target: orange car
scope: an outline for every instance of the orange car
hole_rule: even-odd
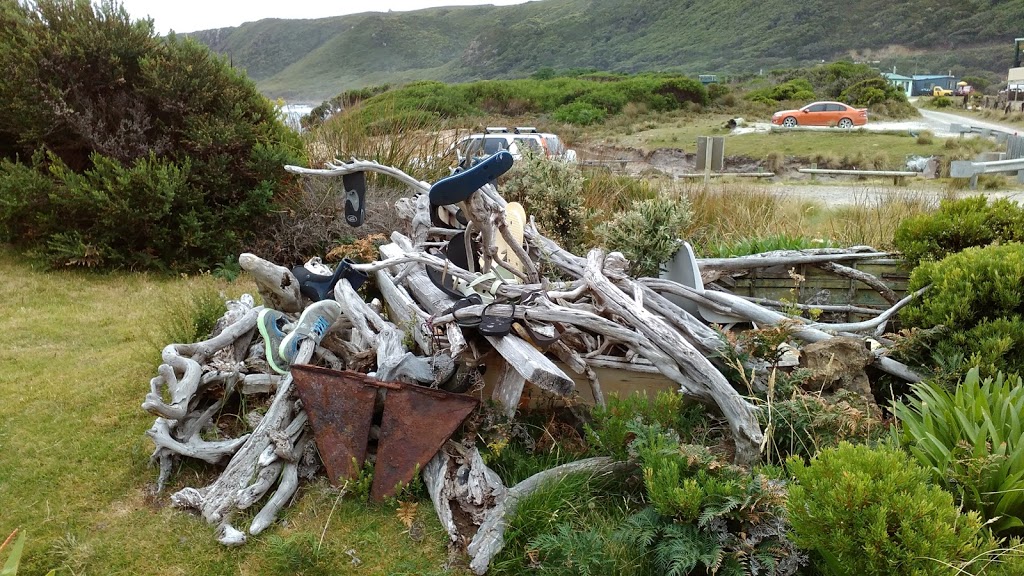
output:
[[[771,117],[771,123],[789,128],[800,126],[834,126],[846,129],[867,124],[867,109],[857,108],[838,102],[814,102],[803,107],[798,110],[788,110],[777,112]]]

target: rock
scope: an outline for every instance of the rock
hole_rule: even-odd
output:
[[[811,376],[803,385],[806,390],[820,391],[846,389],[872,399],[869,379],[864,369],[874,361],[874,356],[862,340],[850,337],[836,337],[827,340],[811,344],[803,348],[800,360],[800,366],[811,371]]]

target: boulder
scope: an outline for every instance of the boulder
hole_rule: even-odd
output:
[[[859,339],[850,337],[836,337],[827,340],[811,344],[803,348],[800,359],[800,366],[809,370],[811,374],[803,386],[806,390],[823,391],[843,389],[849,390],[870,399],[872,395],[865,368],[875,360],[874,354],[869,350],[865,342]]]

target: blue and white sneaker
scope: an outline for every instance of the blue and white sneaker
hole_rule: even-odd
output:
[[[294,330],[286,335],[280,343],[278,351],[280,356],[290,365],[297,356],[300,345],[304,339],[311,339],[318,345],[331,326],[342,314],[342,306],[337,301],[328,299],[319,301],[307,307],[300,317]]]
[[[287,322],[283,312],[268,308],[264,308],[258,315],[257,326],[265,344],[265,354],[267,362],[274,371],[280,374],[286,374],[290,367],[289,362],[279,354],[280,345],[286,336],[281,328]]]

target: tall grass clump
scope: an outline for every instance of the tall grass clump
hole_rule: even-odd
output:
[[[930,473],[933,481],[955,494],[964,508],[979,512],[996,533],[1021,533],[1024,528],[1024,425],[1021,420],[1024,409],[1024,383],[1019,376],[1005,377],[1000,371],[996,376],[982,379],[978,368],[972,368],[953,391],[932,383],[925,382],[912,385],[912,393],[905,402],[894,403],[893,410],[902,425],[903,438],[908,449]]]

